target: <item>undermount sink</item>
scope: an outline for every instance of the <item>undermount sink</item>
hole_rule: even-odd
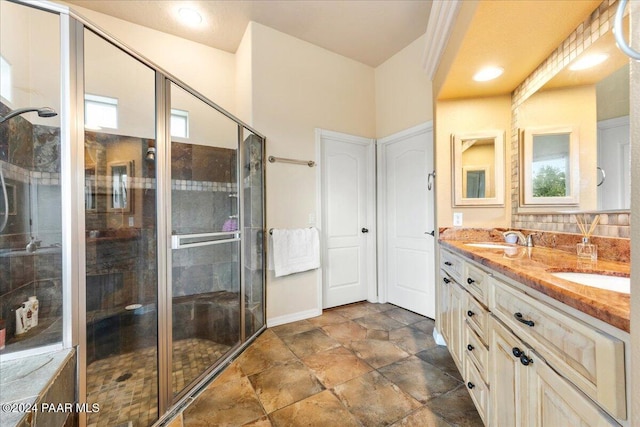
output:
[[[558,278],[584,285],[596,288],[628,294],[630,293],[630,278],[626,277],[614,276],[596,273],[563,272],[553,272],[552,275]]]
[[[514,246],[505,244],[490,242],[482,242],[480,243],[465,243],[465,245],[475,247],[483,248],[502,249],[509,249],[514,248]]]

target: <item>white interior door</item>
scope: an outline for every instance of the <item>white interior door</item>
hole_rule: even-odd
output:
[[[369,299],[376,301],[375,236],[375,181],[374,144],[373,140],[318,129],[320,149],[320,167],[322,219],[321,225],[323,260],[322,265],[323,275],[323,309]]]
[[[602,182],[598,187],[598,210],[630,209],[630,139],[629,116],[600,121],[598,125],[598,175],[598,183]]]
[[[433,185],[428,190],[428,174],[433,171],[433,129],[430,123],[412,128],[378,141],[379,157],[378,190],[381,240],[379,250],[379,273],[381,293],[384,300],[428,317],[435,318],[435,273],[434,208],[434,196]]]

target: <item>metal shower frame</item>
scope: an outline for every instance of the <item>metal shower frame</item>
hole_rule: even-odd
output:
[[[172,341],[171,302],[169,283],[171,275],[171,208],[170,154],[170,85],[173,83],[236,123],[238,130],[238,146],[237,167],[238,175],[239,225],[244,224],[242,172],[245,152],[242,145],[247,130],[262,139],[263,225],[263,248],[266,248],[266,215],[265,202],[266,198],[265,155],[266,137],[179,79],[68,7],[46,1],[32,0],[8,0],[18,4],[58,14],[60,18],[61,54],[61,103],[60,107],[61,171],[63,304],[63,330],[62,343],[41,347],[16,354],[16,358],[42,353],[62,348],[77,348],[77,394],[79,402],[85,402],[87,389],[86,349],[86,255],[84,205],[83,201],[84,191],[84,29],[88,30],[148,67],[155,73],[156,104],[156,186],[158,293],[158,424],[170,417],[266,328],[266,263],[263,255],[263,298],[263,326],[250,337],[245,337],[245,277],[244,272],[246,239],[241,239],[240,250],[240,331],[239,344],[201,375],[190,389],[174,398],[171,387],[171,355],[170,345]],[[86,414],[80,413],[80,425],[86,425]]]

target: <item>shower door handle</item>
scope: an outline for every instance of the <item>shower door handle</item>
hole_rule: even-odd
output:
[[[205,233],[187,234],[171,235],[172,249],[181,249],[205,246],[240,241],[240,231],[235,231],[233,232],[217,232]],[[227,236],[230,238],[223,238]]]

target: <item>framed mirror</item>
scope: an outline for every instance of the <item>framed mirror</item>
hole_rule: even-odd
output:
[[[131,177],[133,162],[110,162],[108,165],[108,176],[110,188],[109,194],[108,211],[115,212],[132,212],[131,187],[130,179]]]
[[[528,129],[524,131],[523,143],[520,151],[522,155],[522,183],[523,205],[574,205],[579,203],[579,180],[578,143],[577,132],[571,127],[560,127],[558,128],[548,128]]]
[[[504,131],[486,131],[472,134],[452,135],[453,177],[453,196],[454,206],[489,206],[504,205],[504,188],[505,184],[504,171]]]

